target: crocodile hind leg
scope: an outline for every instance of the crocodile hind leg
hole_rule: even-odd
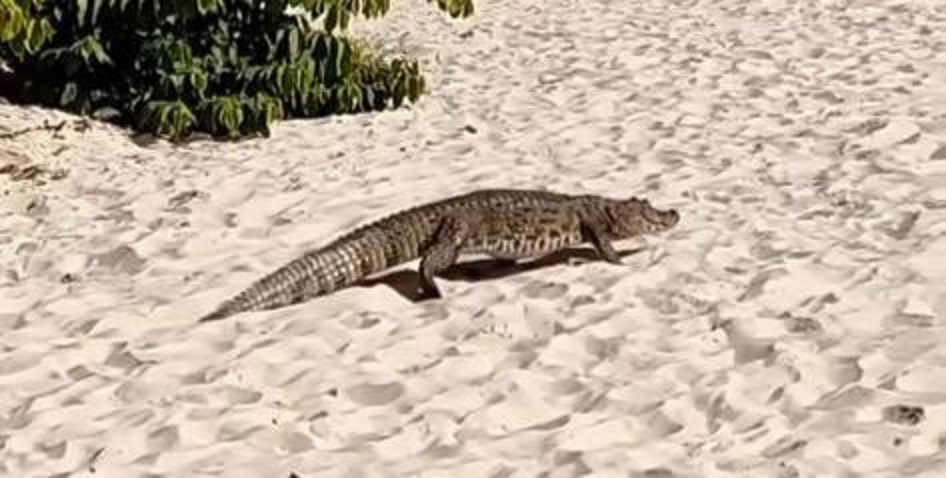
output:
[[[437,274],[445,270],[455,263],[459,255],[460,250],[467,238],[469,231],[469,225],[453,216],[448,216],[443,218],[430,244],[423,253],[419,266],[421,299],[440,298],[442,295],[435,283],[434,278]]]

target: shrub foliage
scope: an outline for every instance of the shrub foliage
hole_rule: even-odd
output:
[[[133,126],[139,130],[179,140],[196,131],[229,138],[256,133],[267,134],[273,120],[290,117],[307,117],[378,110],[418,99],[426,86],[415,59],[385,58],[343,33],[353,16],[378,17],[387,12],[390,0],[61,0],[0,0],[0,57],[12,70],[13,90],[5,93],[17,102],[36,102]],[[431,0],[454,18],[472,14],[472,0]],[[288,6],[309,14],[309,18],[319,19],[322,27],[313,27],[305,15],[286,14]]]

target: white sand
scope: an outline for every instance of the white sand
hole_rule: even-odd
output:
[[[65,171],[66,178],[15,181],[0,174],[0,476],[93,476],[361,477],[394,476],[455,477],[708,477],[945,476],[946,459],[946,7],[923,1],[555,0],[478,1],[474,18],[455,22],[421,0],[405,0],[383,21],[358,28],[422,56],[432,92],[416,107],[378,114],[278,123],[271,138],[230,144],[136,145],[123,130],[95,122],[89,131],[35,132],[0,142],[0,162]],[[194,319],[265,273],[365,221],[411,205],[479,187],[536,187],[619,196],[644,195],[661,207],[679,207],[684,220],[669,234],[623,244],[624,249],[647,245],[619,267],[599,262],[554,265],[476,281],[457,276],[441,280],[444,301],[413,303],[384,283],[347,290],[297,306],[198,325]],[[48,110],[0,105],[0,129],[7,131],[75,117]],[[913,424],[886,411],[892,405],[923,407]]]

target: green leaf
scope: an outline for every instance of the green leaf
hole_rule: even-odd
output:
[[[8,42],[19,35],[25,28],[26,21],[23,12],[14,4],[0,8],[0,41]]]
[[[275,92],[278,92],[280,96],[284,95],[290,91],[286,84],[286,64],[281,64],[276,67],[271,84]]]
[[[184,104],[180,102],[175,102],[169,108],[163,123],[165,127],[164,131],[173,139],[179,139],[187,135],[195,122],[195,118],[193,112]]]
[[[209,13],[213,13],[218,11],[218,0],[197,0],[197,9],[200,15],[205,15]]]
[[[90,25],[94,26],[99,24],[99,17],[103,3],[110,1],[108,0],[91,0],[92,2],[91,18]]]
[[[194,69],[188,76],[189,84],[194,91],[196,92],[198,97],[202,97],[204,92],[207,88],[208,82],[207,75],[205,71]]]
[[[30,22],[32,27],[29,32],[25,46],[27,51],[31,54],[38,52],[43,45],[49,40],[53,32],[51,25],[44,19],[42,20],[34,20]]]
[[[223,119],[223,123],[227,130],[228,135],[238,132],[242,123],[243,123],[244,117],[242,106],[234,100],[228,102],[224,110]]]
[[[342,39],[337,39],[334,43],[336,48],[335,59],[335,73],[336,77],[343,77],[346,72],[346,61],[348,54],[348,44]]]
[[[104,121],[111,120],[116,120],[122,116],[121,112],[115,108],[109,107],[102,107],[97,109],[92,113],[92,117],[98,120]]]
[[[102,46],[96,38],[92,36],[86,36],[81,42],[79,46],[80,51],[83,58],[87,63],[90,58],[97,60],[95,61],[102,64],[111,63],[111,58],[107,55]]]
[[[76,23],[80,28],[86,25],[86,15],[88,11],[89,3],[91,1],[98,1],[96,0],[76,0]]]
[[[77,97],[78,93],[78,88],[75,82],[70,82],[65,84],[62,90],[59,101],[61,106],[68,106],[74,103]]]
[[[289,32],[288,41],[288,53],[290,59],[294,59],[299,56],[300,46],[299,48],[300,40],[300,34],[298,29],[294,28]]]

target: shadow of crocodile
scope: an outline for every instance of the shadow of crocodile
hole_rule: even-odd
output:
[[[573,262],[583,263],[603,261],[593,248],[580,247],[561,250],[535,259],[518,261],[499,259],[477,259],[459,262],[437,277],[450,281],[475,282],[498,279],[533,270]],[[353,287],[368,287],[376,285],[385,285],[412,302],[419,302],[423,300],[419,288],[419,276],[415,265],[413,269],[399,269],[384,273],[357,282]],[[619,257],[624,258],[635,254],[643,250],[642,247],[618,252]]]

